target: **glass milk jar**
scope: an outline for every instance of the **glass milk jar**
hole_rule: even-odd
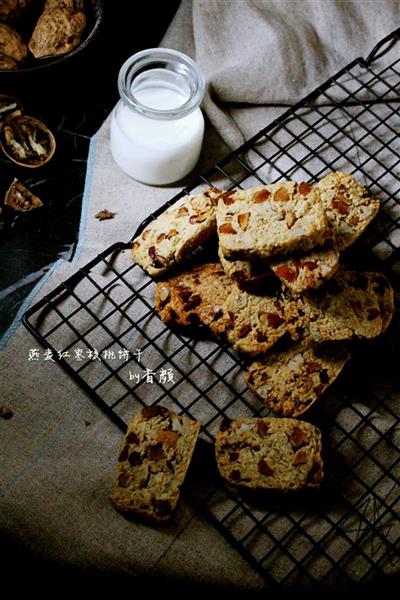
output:
[[[204,119],[199,106],[204,96],[204,78],[197,64],[185,54],[173,50],[156,48],[142,51],[129,58],[120,69],[118,80],[120,99],[112,113],[110,136],[112,156],[119,167],[134,179],[147,184],[161,185],[178,181],[191,171],[197,162],[200,154],[204,131]]]

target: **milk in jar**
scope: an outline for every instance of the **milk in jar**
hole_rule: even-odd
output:
[[[164,49],[152,49],[138,53],[126,61],[120,71],[118,83],[121,98],[112,113],[110,135],[112,156],[120,168],[133,178],[146,184],[161,185],[178,181],[191,171],[197,163],[201,149],[204,131],[204,119],[199,106],[204,95],[204,79],[196,63],[180,52]]]

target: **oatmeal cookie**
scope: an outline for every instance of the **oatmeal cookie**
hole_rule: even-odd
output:
[[[255,489],[296,490],[319,486],[323,478],[323,462],[321,456],[321,433],[318,428],[308,423],[294,419],[282,418],[237,418],[223,420],[216,438],[215,448],[217,465],[221,476],[233,485]]]
[[[131,253],[132,260],[137,263],[151,275],[155,276],[164,274],[182,260],[188,252],[198,247],[214,233],[216,228],[215,201],[221,191],[214,189],[207,189],[196,195],[187,196],[179,200],[149,224],[139,236],[133,241]]]
[[[168,324],[180,326],[196,326],[205,327],[218,336],[224,333],[231,321],[223,306],[233,282],[227,277],[220,263],[208,263],[194,267],[189,270],[170,278],[159,282],[157,286],[155,300],[155,308],[161,319]]]
[[[333,231],[339,250],[343,250],[352,244],[361,234],[376,215],[379,209],[380,201],[372,197],[366,188],[358,183],[352,175],[339,172],[333,172],[321,179],[317,186],[320,191],[320,197]]]
[[[278,349],[273,349],[264,357],[250,366],[245,376],[245,382],[263,401],[266,407],[278,414],[287,417],[297,417],[304,413],[336,379],[350,357],[348,352],[340,345],[303,346],[300,342]]]
[[[217,209],[217,225],[220,244],[225,258],[236,260],[259,258],[264,259],[277,254],[285,254],[299,250],[305,251],[324,243],[329,233],[328,221],[317,188],[304,183],[281,182],[275,184],[223,193],[219,199]]]
[[[117,509],[123,512],[132,512],[158,522],[169,519],[177,504],[179,498],[181,485],[183,484],[194,450],[201,424],[184,416],[179,416],[164,407],[154,405],[145,408],[130,421],[118,459],[116,475],[110,495],[110,499]]]

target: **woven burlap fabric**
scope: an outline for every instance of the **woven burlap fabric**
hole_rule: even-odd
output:
[[[83,391],[55,364],[45,360],[28,361],[29,351],[38,345],[24,327],[19,327],[1,352],[0,373],[1,403],[10,406],[15,414],[11,420],[0,420],[0,522],[2,530],[42,557],[68,564],[134,574],[148,572],[245,587],[262,587],[263,581],[229,544],[183,499],[174,522],[160,529],[126,520],[115,511],[107,500],[121,433],[110,420],[95,407]],[[208,85],[204,108],[210,122],[199,170],[203,170],[226,152],[267,124],[286,105],[297,100],[355,57],[368,53],[374,43],[400,24],[399,2],[256,2],[199,0],[194,2],[184,1],[161,45],[186,51],[198,61],[205,74]],[[37,300],[113,242],[129,240],[141,220],[181,189],[184,182],[165,188],[152,188],[137,183],[121,172],[112,161],[109,148],[109,129],[106,121],[91,144],[79,245],[73,264],[59,264],[37,291]],[[93,216],[104,207],[116,213],[113,220],[99,222]],[[105,271],[94,274],[97,282],[107,284],[110,274]],[[151,386],[144,391],[146,403],[151,401]],[[87,325],[78,317],[74,325],[79,328]],[[101,336],[99,332],[93,341],[101,345]],[[132,348],[141,342],[133,339]],[[391,424],[381,423],[383,430]]]

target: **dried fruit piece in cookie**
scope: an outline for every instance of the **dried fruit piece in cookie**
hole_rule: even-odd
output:
[[[164,274],[178,263],[192,250],[198,247],[214,233],[216,228],[215,204],[216,198],[220,195],[220,191],[212,188],[201,192],[197,195],[187,196],[179,200],[148,225],[140,235],[133,241],[131,253],[132,260],[137,263],[151,275],[155,276]]]
[[[388,328],[393,316],[395,308],[394,297],[394,291],[389,281],[382,273],[374,272],[369,272],[364,274],[367,277],[368,283],[372,288],[373,292],[376,294],[381,313],[382,323],[382,328],[381,333],[384,333]]]
[[[339,253],[333,244],[318,249],[312,250],[306,253],[293,256],[283,257],[282,256],[271,259],[270,263],[270,267],[275,274],[285,286],[295,293],[301,293],[307,289],[320,287],[326,280],[333,276],[339,266]]]
[[[24,114],[8,117],[4,123],[0,135],[1,147],[8,158],[17,164],[26,167],[33,168],[42,166],[48,162],[52,157],[55,151],[56,145],[54,137],[50,130],[40,121],[33,117]]]
[[[19,212],[26,212],[43,206],[43,202],[26,187],[15,178],[6,193],[4,204]]]
[[[45,4],[45,8],[36,25],[29,42],[29,49],[35,58],[39,59],[66,54],[75,48],[81,41],[86,25],[86,18],[83,8],[83,2],[67,2],[54,0]]]
[[[323,478],[323,462],[321,456],[321,434],[318,428],[308,423],[294,419],[282,418],[237,418],[222,423],[216,438],[215,452],[218,469],[222,477],[232,484],[254,489],[297,490],[319,486]]]
[[[382,329],[382,319],[377,297],[369,284],[365,289],[360,286],[360,278],[368,278],[367,274],[340,269],[336,275],[317,290],[305,292],[303,296],[293,301],[288,305],[291,311],[298,313],[288,326],[291,336],[295,339],[304,338],[314,342],[319,342],[335,340],[346,340],[358,338],[373,338],[380,334]]]
[[[155,308],[161,319],[168,324],[180,326],[199,326],[208,328],[215,335],[222,335],[226,330],[231,320],[229,316],[225,311],[223,306],[230,288],[233,284],[224,272],[220,263],[210,263],[196,266],[189,270],[168,279],[158,282],[155,297]]]
[[[217,209],[217,226],[220,243],[225,258],[231,260],[246,260],[256,258],[264,259],[277,254],[285,254],[298,250],[304,251],[324,243],[329,233],[328,222],[319,195],[319,191],[315,186],[303,194],[298,184],[293,182],[280,182],[280,183],[244,190],[238,190],[230,196],[228,204],[223,197],[219,199]]]
[[[349,358],[349,354],[343,347],[334,345],[314,346],[303,347],[299,342],[288,346],[270,351],[265,357],[251,365],[245,376],[245,382],[263,401],[265,405],[276,413],[288,417],[297,417],[304,413],[336,379]]]
[[[201,424],[183,416],[179,416],[164,407],[158,406],[150,406],[145,408],[130,421],[119,456],[116,475],[110,498],[117,509],[123,512],[132,512],[155,521],[164,521],[169,519],[178,502],[181,486],[184,481],[196,443]]]
[[[231,319],[231,325],[227,332],[227,336],[229,341],[237,351],[252,356],[264,353],[287,332],[287,325],[284,315],[284,301],[276,295],[264,296],[253,294],[233,285],[224,305],[224,311]]]
[[[0,52],[13,59],[18,62],[22,61],[27,55],[27,47],[18,32],[11,26],[0,22]]]
[[[373,198],[365,187],[358,183],[352,175],[339,172],[333,172],[321,179],[317,185],[320,191],[320,196],[335,237],[339,250],[343,250],[353,243],[361,234],[376,215],[379,209],[379,200]]]

